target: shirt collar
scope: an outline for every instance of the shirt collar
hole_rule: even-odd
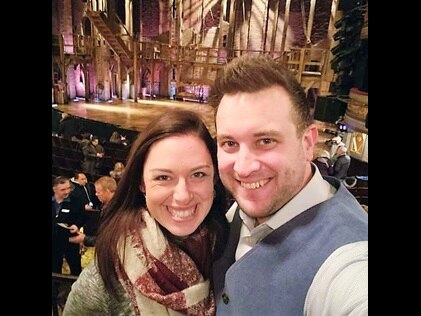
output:
[[[60,203],[66,202],[70,202],[71,201],[70,196],[66,198]],[[56,202],[57,203],[56,199],[54,195],[52,195],[52,202]]]
[[[308,209],[332,197],[336,190],[333,186],[323,179],[316,165],[312,162],[312,169],[314,173],[310,181],[304,186],[302,190],[278,211],[273,215],[264,223],[256,227],[262,226],[266,226],[272,230],[276,229]],[[250,217],[240,209],[239,214],[245,225],[251,230],[253,230],[255,219]]]

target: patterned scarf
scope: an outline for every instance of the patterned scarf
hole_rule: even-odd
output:
[[[201,227],[184,241],[185,251],[181,250],[178,246],[168,241],[156,221],[150,215],[146,210],[140,212],[146,225],[138,231],[133,233],[126,238],[126,248],[124,252],[120,242],[119,255],[121,265],[117,265],[117,272],[125,289],[129,294],[130,300],[136,315],[141,315],[141,306],[145,303],[144,296],[153,301],[170,309],[186,315],[215,315],[215,301],[214,294],[210,288],[210,279],[205,280],[201,272],[205,270],[207,266],[206,260],[210,260],[209,235],[207,228]],[[186,252],[191,253],[190,257]]]

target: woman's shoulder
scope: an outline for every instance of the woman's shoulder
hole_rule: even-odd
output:
[[[84,268],[78,278],[73,284],[65,305],[65,308],[63,312],[63,316],[70,315],[90,315],[94,313],[100,313],[104,312],[103,315],[106,315],[107,308],[107,302],[109,301],[108,296],[98,270],[94,262],[91,262],[88,266]]]
[[[63,313],[63,316],[96,315],[108,315],[123,316],[134,315],[122,286],[117,288],[117,296],[123,299],[118,301],[107,292],[101,277],[97,266],[94,259],[89,265],[84,268],[78,278],[73,285],[70,293],[67,299]]]

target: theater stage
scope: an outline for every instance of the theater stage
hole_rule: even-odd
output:
[[[121,101],[116,99],[112,102],[95,102],[89,103],[81,100],[76,102],[74,101],[68,104],[59,105],[54,108],[58,110],[75,116],[116,125],[122,128],[141,132],[147,124],[155,117],[171,108],[180,108],[192,110],[198,113],[202,118],[213,136],[215,136],[215,131],[213,115],[214,111],[208,104],[202,103],[164,99],[140,100],[134,103],[132,99]]]

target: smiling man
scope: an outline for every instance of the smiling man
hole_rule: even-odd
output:
[[[316,166],[312,163],[314,147],[318,138],[317,128],[312,120],[309,104],[302,88],[290,71],[267,57],[243,56],[231,61],[217,79],[209,102],[216,107],[215,117],[218,152],[218,166],[221,180],[236,201],[232,206],[227,217],[232,217],[230,236],[224,255],[214,266],[215,291],[217,296],[217,315],[358,315],[367,315],[368,221],[367,214],[345,187],[335,178],[321,176]]]

